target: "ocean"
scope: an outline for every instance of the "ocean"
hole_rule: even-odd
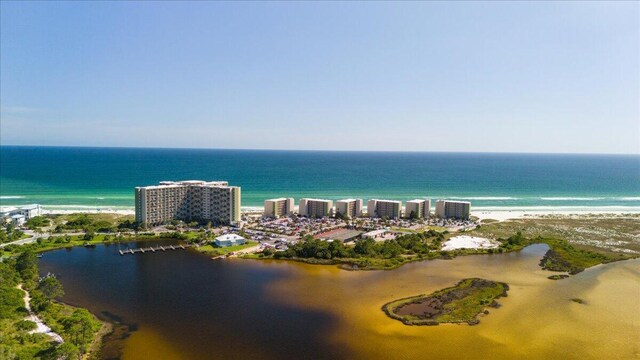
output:
[[[0,207],[36,203],[42,204],[45,209],[133,209],[133,187],[151,185],[163,180],[225,180],[242,187],[242,207],[260,207],[265,199],[276,197],[310,197],[336,199],[351,197],[402,200],[417,198],[470,200],[474,209],[499,210],[589,209],[640,210],[640,155],[608,155],[382,152],[302,151],[133,148],[31,147],[1,146],[0,151]]]

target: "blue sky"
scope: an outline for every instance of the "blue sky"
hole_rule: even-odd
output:
[[[132,2],[1,2],[0,41],[0,142],[4,145],[53,145],[356,150],[613,153],[640,153],[639,3],[551,2],[318,3]]]

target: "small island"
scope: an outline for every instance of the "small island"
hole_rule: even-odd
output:
[[[477,316],[483,312],[488,315],[487,307],[500,307],[495,299],[507,296],[508,284],[477,278],[468,278],[460,281],[454,286],[437,291],[427,296],[421,295],[396,300],[383,305],[382,309],[389,317],[401,321],[406,325],[437,325],[441,323],[466,323],[470,325],[475,325],[479,323]]]

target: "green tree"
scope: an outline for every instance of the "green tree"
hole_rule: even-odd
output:
[[[70,317],[62,320],[62,322],[66,332],[71,336],[73,344],[80,347],[84,345],[92,339],[93,322],[92,315],[85,309],[76,309]]]
[[[115,230],[115,226],[110,222],[106,220],[102,220],[95,222],[93,225],[98,232],[112,232]]]
[[[66,342],[61,344],[56,348],[55,353],[55,359],[62,359],[66,360],[77,359],[79,358],[80,352],[78,348],[73,344],[69,342]]]
[[[31,298],[31,308],[34,312],[38,313],[42,312],[46,310],[50,307],[51,303],[52,302],[39,291],[39,290],[35,290],[30,292]]]
[[[36,329],[37,327],[36,323],[32,321],[26,320],[21,320],[16,323],[16,328],[20,330],[28,331]]]
[[[356,242],[356,243],[354,247],[354,252],[359,255],[364,256],[371,256],[375,255],[376,251],[375,247],[375,241],[372,239],[361,239]]]
[[[95,232],[91,231],[89,231],[85,233],[83,237],[83,240],[87,241],[91,241],[95,236]]]
[[[59,280],[52,276],[48,276],[39,282],[38,286],[38,290],[40,290],[44,296],[50,300],[60,297],[64,296],[64,292],[63,287]]]
[[[22,279],[29,288],[37,281],[38,273],[38,258],[33,250],[26,250],[19,255],[16,261],[16,269],[19,273]]]

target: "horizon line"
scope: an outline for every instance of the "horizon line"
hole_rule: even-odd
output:
[[[342,149],[285,149],[263,148],[242,148],[188,147],[132,146],[98,146],[76,145],[41,145],[7,144],[0,144],[0,148],[5,147],[30,147],[53,148],[75,148],[98,149],[146,149],[169,150],[221,150],[225,151],[229,150],[244,151],[280,151],[303,152],[343,152],[366,153],[439,153],[444,154],[448,153],[459,154],[511,154],[534,155],[611,155],[634,156],[640,156],[640,153],[618,153],[614,152],[606,153],[584,152],[538,152],[516,151],[473,151],[419,150],[364,150]]]

